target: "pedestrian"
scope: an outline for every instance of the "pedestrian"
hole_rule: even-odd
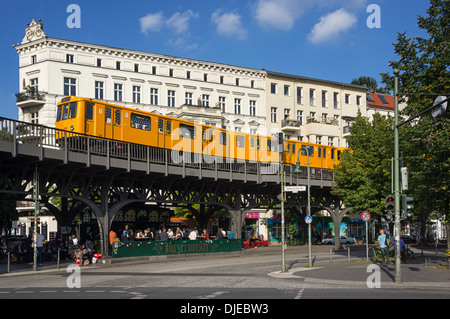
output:
[[[253,242],[254,245],[256,249],[257,248],[256,237],[256,233],[254,229],[252,228],[251,227],[250,234],[250,242],[249,247],[251,247]]]
[[[123,230],[122,237],[122,241],[130,241],[130,235],[129,226],[127,225],[125,225],[125,229]]]
[[[386,254],[387,264],[391,263],[390,262],[389,257],[389,250],[387,240],[383,230],[380,230],[380,234],[377,239],[379,248],[380,248],[382,256],[383,262],[384,264],[385,262],[385,256]]]
[[[43,243],[45,239],[43,235],[39,233],[34,238],[34,232],[33,234],[33,241],[36,247],[38,256],[37,255],[38,259],[39,266],[42,266],[42,261],[43,247]]]
[[[117,236],[116,232],[112,229],[111,228],[109,235],[109,252],[110,256],[112,254],[112,250],[113,246],[116,241]]]

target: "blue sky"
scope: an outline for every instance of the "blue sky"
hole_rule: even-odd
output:
[[[406,31],[408,36],[427,36],[417,26],[417,15],[425,15],[430,2],[426,0],[221,0],[169,0],[159,1],[149,0],[111,1],[97,0],[9,0],[3,1],[0,15],[0,71],[0,117],[17,118],[17,109],[14,95],[19,89],[18,57],[12,45],[19,43],[23,37],[26,24],[33,19],[41,19],[44,24],[44,30],[49,37],[58,38],[215,62],[329,80],[348,83],[354,78],[362,75],[374,77],[380,83],[380,72],[389,72],[388,62],[396,59],[392,43],[396,41],[397,33]],[[80,28],[68,28],[67,21],[73,12],[66,12],[71,3],[80,7]],[[370,5],[376,5],[379,9],[379,20],[373,20],[375,12]],[[369,28],[368,21],[381,23],[379,28]]]

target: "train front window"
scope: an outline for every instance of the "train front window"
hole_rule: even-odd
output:
[[[77,102],[71,102],[69,108],[69,117],[67,118],[71,119],[76,118],[77,114]]]
[[[67,120],[67,118],[69,110],[69,104],[67,103],[68,104],[63,104],[62,107],[62,116],[61,120]]]
[[[57,113],[56,120],[57,122],[61,120],[62,105],[59,105],[57,108]]]

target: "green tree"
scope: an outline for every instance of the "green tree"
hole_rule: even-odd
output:
[[[357,213],[367,210],[375,217],[380,216],[384,211],[385,199],[391,189],[391,159],[393,155],[393,120],[376,112],[371,122],[368,118],[362,116],[360,110],[352,125],[351,134],[348,139],[349,145],[351,150],[342,154],[340,163],[335,170],[335,179],[336,185],[333,189],[333,193],[341,197],[346,205],[352,207],[351,213]]]
[[[355,78],[353,79],[350,84],[358,85],[363,86],[365,85],[368,89],[368,90],[372,92],[379,91],[378,84],[375,78],[367,76],[361,76],[357,78]]]
[[[407,104],[401,114],[406,117],[417,114],[433,105],[434,99],[439,95],[450,96],[450,0],[430,0],[430,6],[427,12],[427,16],[418,16],[418,26],[427,32],[427,37],[407,37],[406,32],[398,34],[397,41],[394,45],[394,50],[399,59],[395,61],[390,61],[389,66],[400,71],[399,78],[399,95],[404,98]],[[421,116],[414,126],[402,125],[400,132],[401,149],[404,153],[406,163],[409,168],[409,195],[414,197],[416,214],[422,214],[426,216],[432,212],[436,212],[445,217],[447,222],[447,235],[450,231],[448,223],[450,219],[450,198],[449,194],[450,180],[450,124],[449,109],[443,116],[438,118],[433,118],[430,112]],[[382,73],[382,81],[392,90],[395,76],[387,73]]]

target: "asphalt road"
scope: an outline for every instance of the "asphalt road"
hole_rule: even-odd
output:
[[[187,301],[198,303],[215,301],[223,314],[225,310],[225,304],[269,302],[276,300],[284,300],[297,301],[303,299],[427,299],[450,299],[450,286],[404,286],[395,287],[382,285],[380,289],[351,284],[352,277],[367,278],[366,268],[370,263],[364,263],[365,250],[352,253],[352,262],[348,264],[346,253],[334,254],[332,267],[328,250],[314,252],[314,269],[307,269],[308,259],[306,250],[296,250],[288,248],[286,252],[286,265],[289,272],[283,275],[277,275],[281,268],[281,256],[279,250],[263,247],[256,249],[252,249],[241,255],[190,256],[182,259],[173,259],[154,261],[143,260],[107,265],[90,265],[80,268],[78,273],[66,268],[67,264],[59,270],[52,269],[26,273],[4,274],[0,276],[0,299],[96,299],[151,299],[153,304],[161,299],[178,300],[169,311],[181,311]],[[389,274],[393,270],[392,266],[382,270],[382,281],[391,281]],[[421,265],[410,265],[411,269],[417,268],[421,271]],[[444,272],[442,278],[448,280],[448,272]],[[346,281],[341,283],[334,279],[343,279],[347,276]],[[321,277],[327,279],[321,283]],[[228,305],[227,311],[233,311]],[[426,272],[420,272],[425,276]]]

